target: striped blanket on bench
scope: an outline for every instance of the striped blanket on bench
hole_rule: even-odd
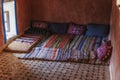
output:
[[[55,35],[57,34],[50,36],[49,38],[45,40],[41,43],[36,46],[31,52],[26,54],[27,53],[23,54],[15,53],[14,55],[18,57],[18,58],[25,59],[33,59],[42,60],[59,61],[66,61],[79,62],[83,63],[100,64],[104,64],[104,63],[99,61],[97,58],[96,49],[100,46],[103,39],[102,37],[93,37],[81,35]]]

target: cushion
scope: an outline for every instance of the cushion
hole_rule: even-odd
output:
[[[63,34],[67,33],[68,25],[67,23],[50,23],[49,26],[49,31],[53,33]]]
[[[110,41],[107,41],[103,43],[97,50],[97,55],[99,59],[99,60],[104,61],[109,59],[111,55],[112,50],[111,43]]]
[[[33,21],[32,23],[32,27],[34,27],[42,29],[47,29],[48,27],[48,23],[39,21]]]
[[[68,32],[66,33],[71,34],[79,34],[80,35],[84,33],[86,29],[86,26],[82,25],[74,24],[70,24],[68,30]]]
[[[97,24],[88,24],[87,26],[87,30],[86,35],[89,36],[93,36],[106,37],[108,35],[109,31],[109,25]]]
[[[32,34],[33,36],[33,34],[37,35],[42,34],[44,35],[47,34],[48,30],[44,29],[40,29],[36,27],[33,27],[29,28],[23,32],[26,34]]]
[[[24,35],[23,35],[19,37],[14,40],[6,46],[5,51],[14,52],[28,53],[36,44],[36,43],[40,41],[43,37],[42,35],[40,36]]]

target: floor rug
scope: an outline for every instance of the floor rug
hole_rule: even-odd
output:
[[[109,66],[95,65],[83,64],[77,63],[61,62],[42,61],[38,60],[20,60],[16,58],[11,54],[10,54],[2,53],[4,54],[0,54],[0,80],[110,80],[109,71]]]

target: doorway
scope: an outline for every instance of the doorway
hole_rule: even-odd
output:
[[[2,8],[3,20],[4,34],[4,40],[6,44],[7,40],[14,36],[18,34],[17,22],[16,15],[16,4],[15,0],[2,0]]]

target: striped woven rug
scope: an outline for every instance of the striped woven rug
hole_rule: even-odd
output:
[[[26,54],[25,52],[24,54],[18,53],[14,53],[15,56],[21,59],[34,59],[39,60],[60,61],[77,62],[81,63],[98,64],[109,65],[105,62],[102,62],[98,60],[96,52],[96,50],[100,45],[103,39],[104,38],[99,37],[95,37],[94,35],[94,37],[79,35],[61,35],[55,34],[51,36],[50,36],[39,44],[34,48],[33,49],[31,52]]]

